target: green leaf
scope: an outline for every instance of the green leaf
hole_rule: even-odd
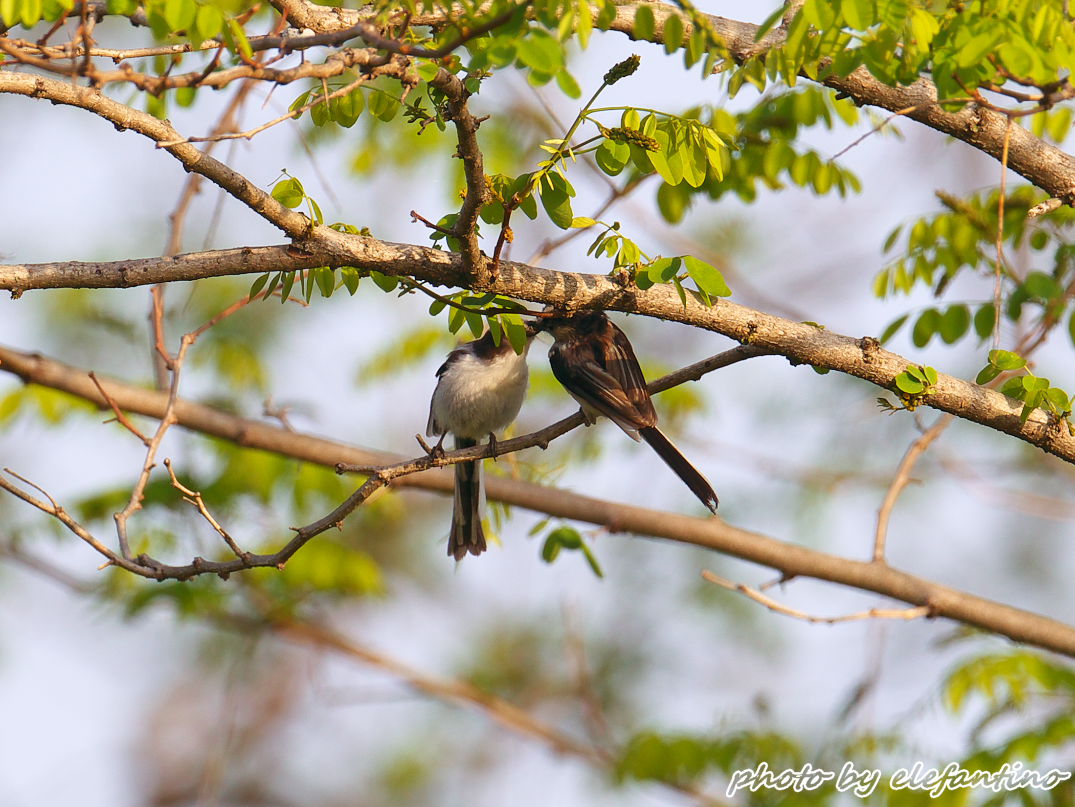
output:
[[[682,46],[684,35],[684,28],[682,20],[677,14],[673,13],[666,18],[663,31],[664,43],[664,48],[667,53],[671,53]]]
[[[370,276],[374,283],[383,291],[387,293],[393,292],[397,288],[400,280],[395,276],[387,275],[377,271],[371,271]]]
[[[1065,415],[1070,413],[1071,404],[1071,400],[1064,390],[1054,387],[1050,387],[1044,391],[1046,399],[1053,410],[1059,414]]]
[[[1002,371],[997,367],[995,365],[989,364],[980,371],[976,377],[975,382],[980,385],[988,383],[998,377]]]
[[[569,195],[559,188],[543,185],[539,195],[544,209],[552,222],[561,229],[569,229],[574,218],[571,207]]]
[[[1001,370],[1013,370],[1025,367],[1027,363],[1026,359],[1013,352],[1004,350],[991,350],[989,353],[989,362]]]
[[[593,15],[588,0],[578,0],[578,18],[576,24],[576,34],[580,45],[583,49],[587,48],[593,25]]]
[[[286,207],[293,209],[297,207],[301,204],[305,197],[302,185],[297,179],[291,178],[287,178],[277,183],[272,190],[271,194],[273,198]]]
[[[333,271],[328,267],[319,267],[313,270],[317,285],[322,297],[327,298],[331,296],[335,289],[335,279]]]
[[[281,304],[286,303],[289,298],[292,289],[296,278],[296,271],[283,272],[283,278],[281,288]]]
[[[924,52],[940,30],[940,25],[935,16],[922,8],[911,8],[911,15],[909,23],[915,47]]]
[[[315,98],[315,102],[310,108],[311,120],[315,126],[323,126],[331,120],[331,102],[325,102],[325,95],[318,94]]]
[[[1022,383],[1022,375],[1007,379],[1000,388],[1001,393],[1018,400],[1022,400],[1026,392]]]
[[[647,269],[647,274],[650,280],[654,283],[670,283],[679,272],[682,266],[682,260],[678,257],[660,258],[654,261]]]
[[[727,285],[720,271],[711,265],[692,256],[683,256],[682,260],[688,274],[701,291],[711,296],[726,297],[731,295],[731,290]]]
[[[603,578],[603,572],[595,556],[589,546],[585,542],[581,542],[580,548],[583,553],[588,564],[595,575],[599,578]]]
[[[971,38],[955,55],[956,64],[960,67],[972,67],[978,65],[999,41],[999,33],[996,29],[978,34]]]
[[[235,47],[244,58],[249,59],[253,56],[253,52],[244,30],[240,24],[234,19],[227,19],[227,27],[233,39]]]
[[[29,28],[35,25],[41,20],[43,11],[43,5],[42,0],[22,0],[20,19],[24,27]]]
[[[936,309],[930,308],[921,313],[915,323],[912,330],[912,341],[916,347],[921,348],[925,347],[936,332],[940,323],[940,314]]]
[[[879,338],[879,341],[883,344],[889,341],[895,334],[905,323],[909,317],[909,314],[903,314],[887,326]]]
[[[875,21],[876,12],[874,0],[841,0],[841,10],[845,20],[851,28],[862,31],[870,27]]]
[[[562,69],[564,64],[564,57],[560,43],[551,35],[543,31],[534,29],[516,42],[516,55],[519,61],[533,70],[543,74],[554,75]]]
[[[12,27],[19,23],[19,19],[15,9],[19,0],[0,0],[0,18],[8,27]]]
[[[375,91],[370,93],[366,103],[368,109],[375,117],[385,122],[389,122],[394,119],[400,108],[400,102],[395,98],[382,91]]]
[[[258,294],[264,288],[268,281],[270,276],[268,272],[256,278],[250,288],[248,296],[252,301]]]
[[[782,18],[785,11],[785,6],[781,4],[761,23],[755,35],[755,41],[757,42],[761,40],[769,30],[771,30]]]
[[[683,164],[683,176],[686,183],[693,188],[698,188],[706,181],[708,163],[706,147],[701,135],[692,127],[688,135],[687,142],[680,151]]]
[[[656,26],[654,13],[651,6],[644,4],[638,7],[635,13],[634,28],[633,34],[636,39],[653,41],[655,37]]]
[[[939,332],[945,344],[953,344],[965,335],[970,326],[971,317],[967,306],[957,304],[949,307],[941,317],[939,325]]]
[[[1024,281],[1023,288],[1028,296],[1047,301],[1060,297],[1063,293],[1063,289],[1052,276],[1039,272],[1030,272]]]
[[[264,296],[266,300],[273,294],[280,284],[283,278],[284,273],[282,272],[276,272],[272,277],[267,289],[266,288]]]
[[[1023,375],[1021,381],[1024,389],[1029,393],[1048,389],[1050,384],[1048,379],[1027,374],[1029,375]]]
[[[350,128],[357,122],[365,106],[365,96],[359,88],[339,98],[333,100],[331,110],[332,118],[343,127]]]
[[[973,323],[976,333],[980,340],[986,340],[991,336],[994,328],[996,310],[992,303],[981,305],[975,314]],[[1072,334],[1073,343],[1075,341],[1075,330]]]
[[[344,285],[352,296],[356,293],[359,287],[361,276],[357,268],[349,266],[341,267],[341,276]]]
[[[569,71],[563,68],[555,74],[556,82],[561,91],[570,98],[577,99],[581,97],[582,91],[577,81]]]
[[[600,145],[595,152],[595,160],[603,172],[611,177],[620,174],[630,158],[630,146],[626,143],[621,143],[605,140]]]
[[[685,184],[674,186],[663,183],[658,189],[657,196],[658,209],[664,218],[671,223],[677,223],[681,221],[689,208],[692,200],[692,194]]]
[[[505,314],[500,316],[500,321],[509,341],[516,353],[520,355],[525,351],[528,338],[528,331],[525,325],[519,316],[515,314]]]
[[[913,377],[905,371],[898,374],[895,379],[895,385],[901,391],[910,395],[917,395],[922,393],[925,389],[925,384]]]
[[[212,39],[220,35],[223,30],[225,23],[225,19],[221,10],[213,5],[206,4],[198,6],[196,17],[196,25],[199,33],[203,39]]]
[[[164,7],[164,17],[172,31],[185,30],[191,26],[195,19],[197,12],[197,8],[193,0],[165,0]]]
[[[486,318],[479,313],[474,311],[467,311],[463,314],[474,338],[478,338],[484,335]]]

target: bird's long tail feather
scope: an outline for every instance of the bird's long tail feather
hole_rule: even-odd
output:
[[[711,512],[715,513],[718,505],[718,497],[705,477],[686,459],[669,439],[655,426],[639,428],[638,433],[679,477]]]
[[[474,555],[480,555],[487,547],[481,521],[482,499],[481,491],[482,481],[482,461],[469,461],[455,464],[455,482],[453,512],[447,553],[458,561],[462,559],[468,552]],[[477,445],[476,441],[456,438],[455,443],[456,448],[465,448]]]

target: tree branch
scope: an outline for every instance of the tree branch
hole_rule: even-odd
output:
[[[690,294],[685,307],[673,287],[661,284],[644,291],[607,276],[554,271],[502,260],[497,277],[485,285],[473,285],[459,255],[430,248],[391,243],[319,227],[295,249],[284,246],[239,249],[136,261],[0,266],[0,286],[18,294],[29,288],[83,287],[121,287],[172,280],[188,280],[221,275],[329,266],[351,266],[395,276],[404,275],[436,285],[467,287],[563,308],[582,309],[596,308],[637,314],[678,322],[717,332],[767,353],[783,355],[794,364],[808,364],[846,373],[891,391],[897,375],[916,362],[884,349],[871,337],[856,338],[764,313],[723,299],[708,307]],[[1021,439],[1069,462],[1075,463],[1075,437],[1042,410],[1035,410],[1025,422],[1020,419],[1022,405],[996,391],[941,373],[938,382],[920,403]]]
[[[1002,635],[1011,639],[1075,657],[1075,628],[1059,621],[954,589],[881,564],[848,559],[778,540],[729,525],[718,518],[697,518],[606,501],[517,480],[491,476],[486,483],[489,498],[550,515],[603,526],[612,533],[634,533],[710,549],[775,569],[785,578],[810,577],[876,593],[919,607],[930,607],[930,613]],[[241,446],[263,449],[331,467],[341,463],[373,465],[393,463],[401,458],[292,432],[287,429],[221,412],[210,407],[179,399],[173,409],[177,425],[230,440]],[[84,371],[41,356],[0,348],[0,367],[26,380],[75,394],[105,408],[110,405]],[[166,411],[168,394],[98,378],[98,382],[121,409],[160,418]],[[453,473],[440,469],[397,480],[393,483],[448,492],[453,488]],[[30,497],[0,477],[0,486],[29,502]],[[203,566],[200,572],[217,572],[214,566]],[[118,565],[129,568],[123,558],[115,556]],[[47,512],[48,504],[31,502]],[[98,550],[114,555],[106,546]],[[239,560],[227,562],[241,567]]]

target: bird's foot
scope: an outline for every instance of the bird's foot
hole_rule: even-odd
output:
[[[443,459],[445,452],[442,446],[446,433],[441,435],[435,446],[429,446],[420,434],[415,435],[417,441],[429,457],[438,460]]]

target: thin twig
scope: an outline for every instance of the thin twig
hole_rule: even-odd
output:
[[[893,113],[884,119],[870,130],[853,141],[830,158],[828,162],[832,163],[871,136],[879,132],[895,118],[907,115],[922,108],[932,106],[934,102],[928,102],[926,103],[913,105],[899,110]]]
[[[758,590],[741,583],[735,583],[706,570],[702,572],[703,579],[732,591],[738,592],[764,606],[770,610],[814,624],[834,624],[871,619],[888,619],[909,620],[932,617],[933,613],[933,606],[925,605],[903,609],[882,609],[874,608],[855,613],[832,617],[819,617],[787,606],[769,597]]]
[[[885,550],[889,520],[893,508],[899,495],[911,480],[910,473],[918,459],[954,419],[953,415],[945,414],[931,427],[912,443],[903,456],[879,510],[874,542],[873,562],[885,563]]]
[[[238,559],[247,559],[251,554],[242,550],[206,507],[202,494],[187,487],[178,480],[170,459],[166,457],[163,462],[169,474],[173,486],[185,496],[187,501],[193,505],[205,519],[223,539]]]
[[[170,370],[172,378],[165,410],[153,438],[149,441],[144,461],[138,478],[125,507],[114,515],[121,556],[127,560],[132,560],[127,526],[129,518],[137,511],[141,509],[145,490],[156,461],[156,456],[162,441],[168,430],[176,421],[175,410],[178,394],[180,373],[187,351],[196,338],[187,333],[182,339],[180,348],[172,363]]]
[[[139,430],[135,427],[105,390],[99,381],[96,375],[93,371],[89,371],[88,375],[100,393],[102,397],[112,410],[115,415],[117,421],[126,428],[133,434],[147,447],[150,445],[150,440]]]
[[[998,201],[998,217],[996,239],[996,259],[994,281],[994,318],[992,338],[992,346],[994,350],[999,349],[1000,345],[1000,332],[1002,297],[1002,271],[1003,259],[1004,212],[1006,193],[1007,165],[1011,130],[1013,123],[1013,118],[1009,116],[1007,120],[1002,147],[1000,189]]]

